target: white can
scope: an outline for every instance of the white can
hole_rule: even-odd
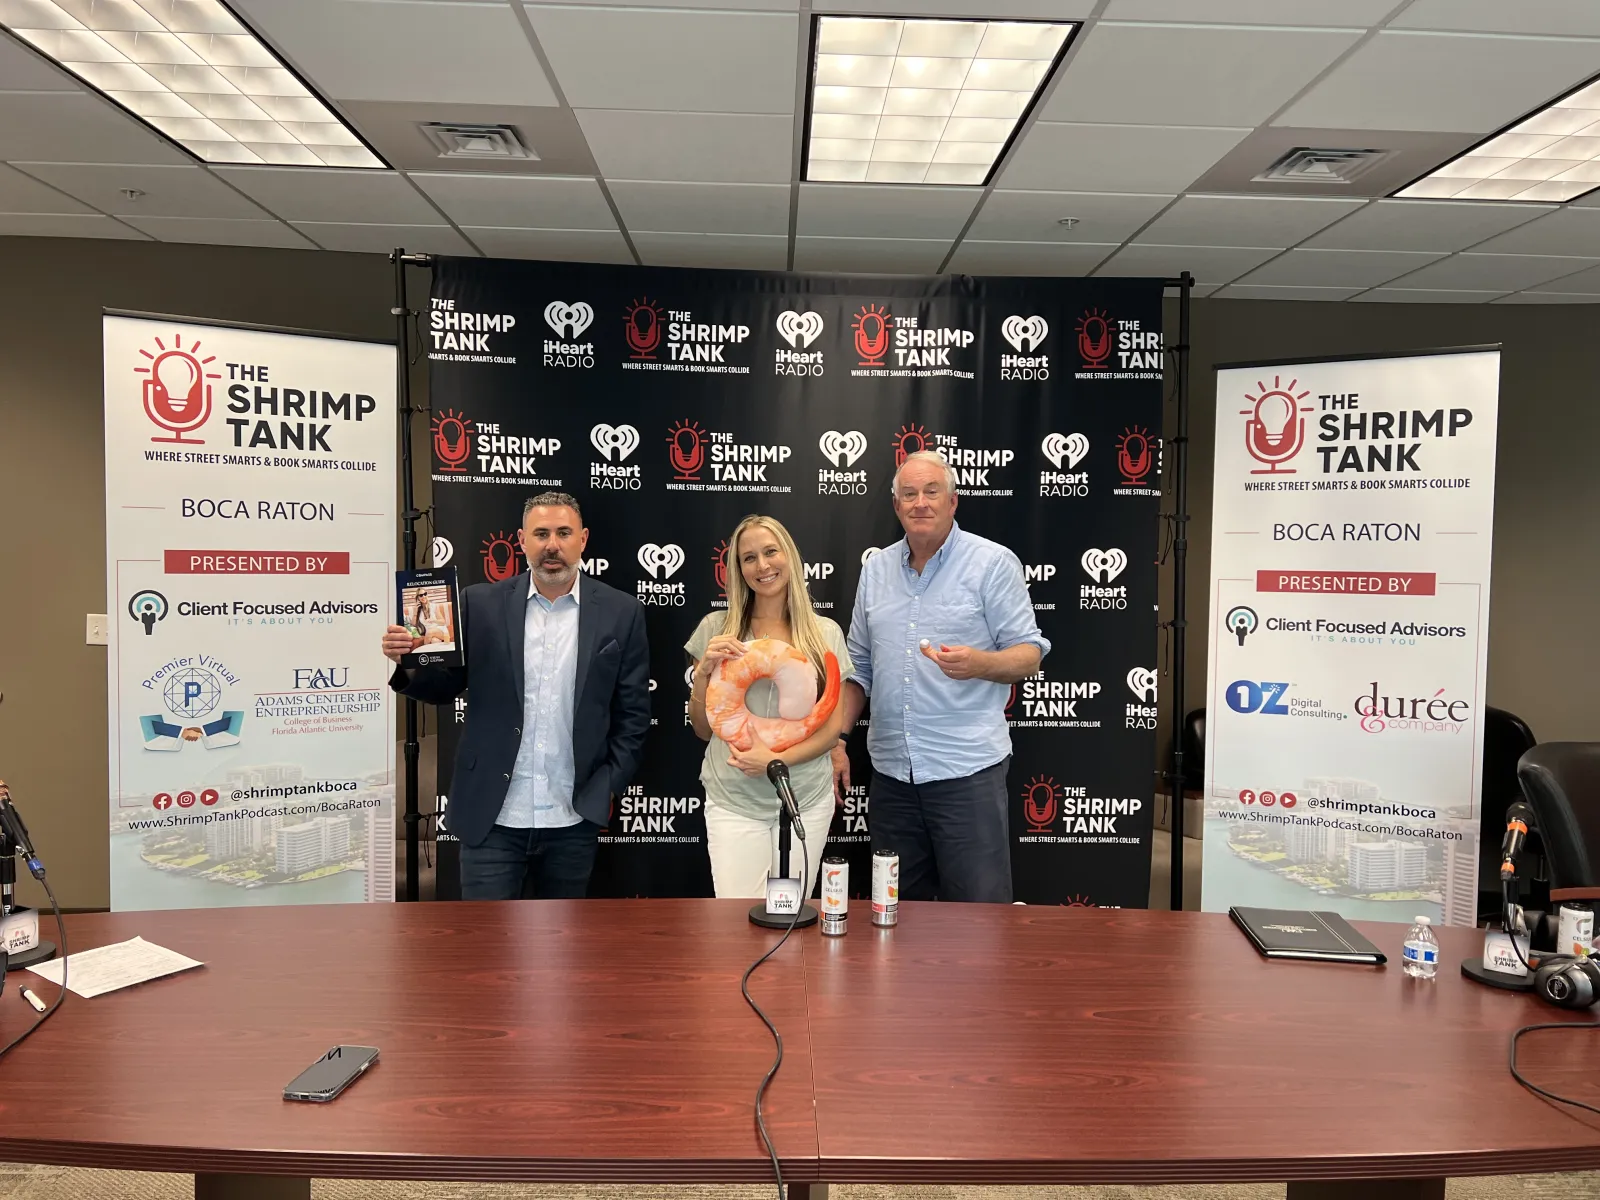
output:
[[[872,923],[878,926],[893,926],[897,924],[899,892],[899,860],[897,854],[884,850],[874,851],[872,886]]]
[[[847,932],[848,912],[848,864],[844,857],[824,857],[821,866],[822,881],[821,888],[821,934],[833,936],[843,935]]]
[[[1559,910],[1557,949],[1560,954],[1587,957],[1592,953],[1594,934],[1594,912],[1592,906],[1582,902],[1564,901]]]

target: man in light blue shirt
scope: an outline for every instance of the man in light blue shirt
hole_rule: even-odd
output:
[[[868,804],[873,848],[900,855],[900,898],[1010,903],[1012,894],[1006,773],[1012,749],[1003,711],[1011,684],[1037,673],[1050,644],[1037,627],[1019,559],[1004,546],[960,529],[954,519],[958,500],[953,471],[940,455],[925,450],[908,456],[892,480],[892,502],[907,536],[867,559],[861,574],[847,643],[857,674],[843,690],[844,730],[852,728],[869,695],[872,703],[868,743],[873,765]]]

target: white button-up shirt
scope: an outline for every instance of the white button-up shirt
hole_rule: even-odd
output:
[[[523,720],[520,745],[505,800],[496,823],[510,828],[560,828],[577,824],[581,819],[572,806],[575,779],[573,731],[579,627],[578,580],[567,594],[552,602],[538,592],[530,570],[524,627],[523,662],[524,669]]]

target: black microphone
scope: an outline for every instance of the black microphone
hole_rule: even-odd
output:
[[[1506,809],[1506,827],[1501,850],[1502,864],[1500,870],[1502,881],[1514,877],[1516,869],[1516,861],[1525,843],[1529,829],[1535,823],[1535,814],[1529,805],[1522,801],[1516,801]]]
[[[797,804],[792,789],[787,765],[780,759],[774,758],[767,766],[766,773],[769,780],[773,785],[781,802],[788,814],[796,836],[804,843],[806,837],[805,829],[800,817]]]
[[[6,789],[0,789],[0,829],[22,850],[27,868],[35,878],[42,878],[44,869],[31,842],[31,836]]]

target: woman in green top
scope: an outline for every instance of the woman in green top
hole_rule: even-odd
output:
[[[728,609],[707,614],[684,647],[695,663],[689,713],[694,732],[708,743],[700,776],[706,791],[706,828],[715,892],[718,897],[763,898],[769,871],[775,875],[779,802],[764,772],[775,757],[790,766],[791,781],[805,829],[809,877],[803,884],[805,896],[813,890],[834,808],[833,775],[828,755],[841,733],[842,705],[806,741],[776,753],[758,739],[749,751],[737,751],[713,733],[705,708],[708,681],[723,661],[744,656],[747,641],[768,637],[796,647],[813,663],[822,679],[824,655],[831,651],[837,658],[841,680],[854,674],[842,631],[833,620],[815,614],[806,588],[804,565],[790,533],[774,518],[754,514],[743,519],[729,539],[726,565]],[[753,715],[777,717],[777,695],[764,679],[746,691],[746,706]],[[791,842],[794,872],[799,866],[799,842]]]

